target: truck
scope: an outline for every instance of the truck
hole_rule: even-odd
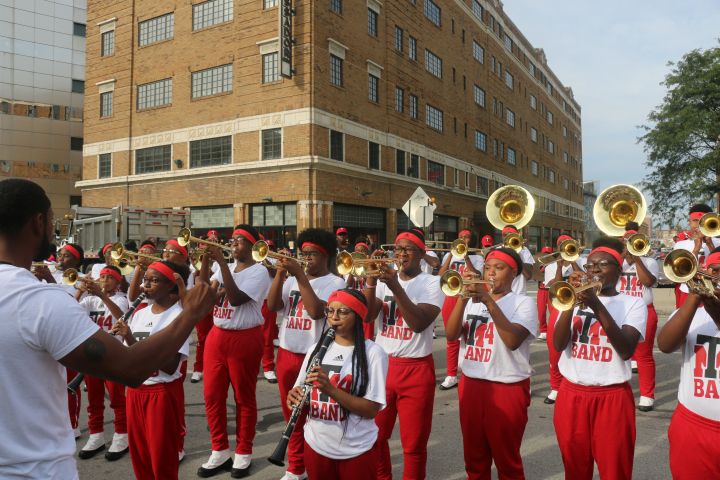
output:
[[[86,253],[86,258],[96,258],[104,245],[108,243],[125,242],[129,240],[134,240],[139,244],[147,238],[153,237],[160,241],[176,238],[181,228],[190,228],[191,220],[190,209],[160,209],[133,207],[120,205],[110,208],[85,207],[74,205],[71,209],[70,222],[67,233],[67,242],[76,243],[82,246]]]

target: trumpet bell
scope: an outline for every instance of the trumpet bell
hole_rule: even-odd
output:
[[[694,278],[698,269],[698,262],[694,255],[688,251],[680,249],[673,251],[665,257],[663,264],[663,271],[668,279],[676,283],[684,283]]]
[[[635,256],[645,256],[650,251],[651,247],[650,242],[648,238],[645,234],[637,233],[628,237],[626,241],[626,247],[629,253]]]
[[[71,286],[76,284],[79,278],[79,274],[77,270],[72,268],[69,268],[63,272],[62,282],[66,285],[71,285]]]
[[[455,257],[464,257],[468,252],[468,248],[462,239],[458,238],[452,242],[450,250],[451,254]]]
[[[112,245],[110,249],[111,255],[112,258],[117,259],[121,258],[123,255],[125,251],[123,244],[121,242],[117,242]]]
[[[700,220],[699,227],[700,232],[704,235],[708,237],[715,237],[720,236],[720,214],[711,212],[710,212],[703,215]]]
[[[192,236],[192,231],[188,228],[182,228],[178,234],[177,240],[179,245],[183,246],[183,247],[188,245]]]
[[[529,191],[522,187],[515,185],[507,185],[496,190],[488,199],[486,206],[486,215],[490,223],[496,228],[501,230],[507,225],[512,225],[519,229],[523,227],[529,223],[533,215],[535,207],[535,201]]]
[[[353,255],[345,251],[342,251],[336,255],[336,267],[339,274],[343,276],[349,274],[353,271],[354,267],[354,259]]]
[[[252,254],[251,252],[252,257],[255,262],[261,262],[267,258],[269,251],[269,247],[266,242],[262,240],[258,240],[258,241],[254,243],[252,249]]]
[[[593,218],[599,229],[608,236],[622,236],[625,232],[625,227],[628,222],[634,221],[641,225],[647,213],[647,205],[643,194],[636,188],[631,185],[619,184],[607,188],[599,194],[593,208]]]
[[[568,282],[558,281],[551,286],[549,292],[552,306],[559,311],[566,311],[574,308],[576,301],[576,294],[574,289]]]
[[[442,292],[447,296],[456,296],[461,294],[463,287],[463,283],[461,275],[455,271],[451,270],[447,270],[442,276],[440,280],[440,284]]]
[[[514,250],[519,253],[522,250],[524,241],[521,235],[514,233],[510,233],[504,237],[503,246],[507,248],[510,248]]]
[[[358,260],[362,260],[367,259],[367,256],[359,252],[354,252],[350,254],[354,264],[352,269],[350,273],[356,277],[361,277],[365,276],[365,265],[358,264]]]

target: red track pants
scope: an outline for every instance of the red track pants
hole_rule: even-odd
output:
[[[447,360],[447,376],[457,376],[458,372],[458,359],[460,347],[460,340],[450,341],[448,339],[446,352]],[[454,297],[447,296],[444,301],[441,312],[445,327],[449,318],[460,296]]]
[[[89,434],[102,433],[104,429],[105,389],[107,389],[110,400],[110,406],[114,412],[114,429],[115,433],[123,434],[127,433],[126,410],[125,387],[120,384],[90,376],[85,376],[84,379],[87,386],[88,408],[87,406]]]
[[[144,385],[138,388],[127,388],[127,414],[129,449],[135,477],[139,480],[171,480],[178,479],[179,460],[178,455],[181,430],[181,412],[177,409],[178,399],[183,389],[183,384],[179,379],[173,382],[153,385]]]
[[[280,347],[278,350],[276,372],[280,394],[280,402],[283,415],[286,422],[288,421],[292,410],[287,407],[286,402],[288,392],[292,389],[299,374],[305,355],[291,352]],[[288,444],[287,454],[288,458],[288,471],[299,476],[305,472],[304,453],[304,437],[303,430],[306,418],[306,414],[302,413],[298,419]]]
[[[401,442],[403,449],[403,480],[424,480],[426,475],[427,445],[431,430],[435,387],[434,361],[432,355],[421,358],[406,358],[390,357],[386,385],[386,407],[376,415],[375,421],[379,428],[377,444],[379,448],[379,457],[377,479],[388,480],[392,478],[392,466],[388,441],[392,434],[396,420],[399,416]]]
[[[539,326],[539,333],[547,333],[547,311],[549,304],[549,289],[542,287],[538,288],[537,297],[537,303]]]
[[[75,429],[79,427],[79,418],[81,406],[81,388],[78,386],[77,393],[73,394],[68,391],[68,410],[71,426],[71,428]],[[77,376],[77,372],[66,368],[67,375],[66,377],[68,383]]]
[[[563,377],[559,370],[558,365],[561,353],[556,350],[553,343],[554,328],[560,312],[548,304],[550,314],[547,323],[547,333],[546,342],[548,350],[549,364],[549,382],[552,390],[558,391],[560,387]]]
[[[593,476],[593,459],[597,464],[600,477],[604,480],[626,480],[632,477],[633,458],[636,435],[635,420],[635,407],[632,390],[628,383],[606,386],[588,387],[575,384],[564,379],[561,385],[554,409],[554,426],[565,469],[565,479],[570,480],[590,480]]]
[[[229,448],[227,425],[227,409],[226,404],[229,385],[233,388],[236,411],[236,454],[251,454],[257,421],[256,386],[262,354],[263,342],[262,325],[253,328],[242,330],[226,330],[216,327],[212,328],[207,338],[205,357],[205,367],[203,385],[207,419],[211,437],[212,450],[221,451]]]
[[[263,330],[263,337],[264,341],[263,345],[262,366],[264,372],[275,371],[275,347],[272,341],[278,338],[278,327],[276,322],[277,316],[277,312],[269,310],[267,306],[267,301],[265,300],[262,306],[262,314],[264,319]]]
[[[490,480],[492,463],[494,460],[500,479],[525,479],[520,449],[523,436],[528,419],[527,411],[530,403],[530,380],[507,384],[472,378],[462,375],[459,384],[459,403],[460,423],[463,436],[463,443],[465,466],[468,480]]]
[[[685,480],[716,479],[720,478],[720,464],[718,460],[720,456],[720,422],[705,418],[689,410],[679,402],[672,417],[668,432],[670,448],[670,469],[674,480]]]
[[[365,480],[372,479],[375,475],[377,471],[378,454],[376,443],[370,450],[352,458],[339,460],[330,458],[323,456],[316,452],[306,443],[304,445],[304,459],[309,479],[332,480]]]
[[[637,362],[639,381],[640,395],[649,398],[654,398],[655,388],[655,378],[656,374],[655,361],[653,355],[653,351],[655,336],[658,324],[658,317],[653,304],[648,305],[648,314],[645,339],[638,343],[634,354],[632,358]]]
[[[197,335],[196,353],[195,360],[193,367],[193,372],[203,372],[204,364],[204,351],[207,337],[213,325],[213,316],[211,311],[199,322],[197,323],[195,327]]]

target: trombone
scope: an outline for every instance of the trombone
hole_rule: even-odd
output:
[[[184,228],[180,230],[177,238],[178,244],[184,247],[188,245],[191,241],[199,244],[203,244],[211,246],[220,248],[227,251],[232,252],[232,247],[218,243],[205,240],[198,237],[192,236],[190,228]]]
[[[457,272],[452,270],[448,270],[440,277],[440,287],[443,293],[447,296],[459,296],[462,298],[466,298],[473,297],[466,292],[466,286],[474,284],[484,284],[489,285],[489,292],[492,293],[494,288],[494,281],[490,280],[472,279],[465,279]]]
[[[668,279],[676,283],[686,283],[689,291],[693,292],[705,297],[717,298],[714,292],[716,288],[720,287],[720,276],[714,276],[704,272],[699,271],[698,262],[695,256],[689,251],[680,249],[673,251],[665,257],[663,264],[663,271]]]
[[[629,236],[626,240],[626,248],[629,253],[634,256],[645,256],[650,251],[651,247],[649,239],[645,234],[640,233],[636,233]]]
[[[720,236],[720,214],[711,212],[705,214],[700,218],[699,227],[699,231],[704,235],[708,237],[715,237]]]
[[[443,243],[452,245],[448,248],[433,249],[434,251],[441,252],[449,252],[455,257],[463,257],[467,254],[471,252],[482,252],[482,249],[476,248],[468,248],[462,239],[458,238],[452,242],[441,242]]]
[[[336,265],[339,275],[351,274],[357,277],[370,277],[377,276],[383,272],[377,267],[382,264],[389,265],[394,265],[399,268],[401,263],[398,259],[390,258],[367,258],[365,255],[358,252],[351,254],[347,252],[340,252],[336,258]]]
[[[595,276],[593,280],[578,287],[573,287],[569,282],[559,281],[552,284],[549,291],[552,306],[559,311],[565,311],[573,309],[578,304],[577,297],[578,293],[592,288],[596,290],[596,295],[599,294],[603,284]]]
[[[641,224],[646,216],[647,206],[644,196],[638,189],[630,185],[618,184],[607,188],[599,194],[593,208],[593,218],[599,229],[608,236],[624,236],[626,224],[632,221]]]
[[[118,260],[124,258],[128,260],[128,263],[133,262],[137,262],[139,258],[144,258],[153,261],[159,261],[163,260],[160,257],[141,253],[128,250],[125,249],[122,243],[118,242],[113,244],[110,250],[111,256],[114,260]]]
[[[259,240],[252,246],[252,257],[255,262],[263,262],[265,259],[270,258],[280,259],[281,258],[294,260],[304,267],[307,267],[307,261],[303,260],[290,256],[271,251],[267,243],[263,240]],[[340,252],[343,253],[348,253],[346,252]]]
[[[556,262],[561,259],[570,262],[576,261],[580,258],[581,247],[577,241],[570,239],[568,239],[561,242],[557,251],[538,257],[537,260],[541,265],[548,265]]]

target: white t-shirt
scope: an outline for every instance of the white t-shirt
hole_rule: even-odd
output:
[[[186,283],[186,288],[189,289],[195,286],[195,273],[197,271],[193,264],[189,264],[190,274]],[[213,261],[210,266],[210,278],[221,269],[218,263]]]
[[[134,313],[129,324],[132,334],[136,341],[141,341],[165,328],[181,314],[182,310],[179,301],[165,311],[159,314],[152,313],[152,304]],[[158,370],[151,375],[143,384],[150,385],[173,382],[181,377],[181,366],[183,361],[186,360],[189,354],[189,336],[178,351],[182,355],[176,371],[172,374],[168,374],[162,370]]]
[[[450,270],[456,271],[462,275],[467,269],[465,261],[465,257],[458,257],[452,256],[449,266]],[[484,257],[477,255],[468,255],[468,259],[469,258],[474,268],[481,274],[483,273]],[[449,252],[443,257],[442,264],[444,264],[451,253]]]
[[[371,449],[377,440],[378,428],[374,419],[364,418],[352,413],[348,416],[334,399],[322,393],[315,386],[310,393],[310,406],[304,429],[305,439],[314,451],[326,457],[336,459],[346,459],[355,457]],[[362,398],[378,403],[384,408],[386,401],[385,389],[388,366],[388,356],[380,347],[370,340],[365,340],[368,371],[368,383],[365,395]],[[345,391],[350,393],[353,378],[352,365],[353,346],[341,346],[334,342],[329,347],[321,364],[322,370],[327,373],[331,383]],[[306,355],[298,377],[294,386],[302,386],[304,382],[308,363],[315,347],[313,346]]]
[[[423,259],[422,259],[420,263],[420,268],[422,272],[432,275],[434,268]],[[429,250],[425,252],[425,253],[430,256],[436,258],[438,258],[438,254],[431,250]]]
[[[682,240],[675,243],[673,250],[683,249],[688,251],[693,252],[695,247],[695,243],[693,239],[689,239],[685,240]],[[698,261],[700,265],[704,264],[705,257],[709,255],[711,251],[705,242],[702,242],[701,248],[699,252],[699,256]],[[680,286],[680,290],[685,293],[689,293],[686,283],[682,283]],[[715,247],[720,247],[720,238],[712,238],[712,241]]]
[[[543,282],[546,287],[549,287],[549,283],[554,280],[557,270],[559,262],[555,262],[544,267],[544,278]],[[562,281],[567,281],[574,270],[573,269],[572,265],[567,265],[562,267],[562,271],[561,275]],[[580,257],[576,262],[582,270],[586,262],[586,257]]]
[[[226,295],[220,296],[213,310],[214,326],[228,330],[242,330],[256,327],[263,324],[264,320],[261,311],[263,302],[267,296],[271,284],[271,280],[265,267],[260,264],[255,264],[238,272],[234,272],[236,264],[232,263],[228,267],[238,289],[247,295],[251,300],[235,307],[231,305]],[[212,275],[211,281],[217,281],[222,289],[224,285],[222,273],[218,271]]]
[[[698,308],[692,321],[684,344],[682,348],[683,361],[680,374],[680,382],[678,392],[678,399],[681,404],[696,414],[714,421],[720,421],[720,381],[717,370],[720,366],[717,360],[720,353],[720,331],[713,320],[703,307]],[[708,359],[715,360],[708,363]],[[675,315],[676,311],[671,316]]]
[[[279,346],[288,351],[305,355],[319,339],[326,319],[313,320],[305,310],[296,277],[289,277],[284,284],[282,292],[284,303],[279,333]],[[343,279],[329,272],[327,275],[309,280],[316,297],[325,302],[334,291],[345,288],[345,283]]]
[[[635,264],[631,265],[625,260],[623,263],[623,272],[618,281],[616,288],[621,294],[642,298],[646,306],[653,304],[653,287],[646,287],[640,280],[637,274],[637,267]],[[639,257],[651,274],[657,279],[659,272],[659,268],[656,260],[645,257]]]
[[[90,316],[91,320],[97,324],[104,331],[109,332],[117,319],[112,317],[113,315],[104,303],[101,298],[93,295],[86,295],[80,302]],[[110,299],[114,303],[115,303],[122,312],[126,312],[129,308],[129,303],[126,295],[117,291]]]
[[[377,334],[376,341],[388,354],[395,357],[421,358],[432,354],[433,328],[433,323],[420,333],[415,332],[405,324],[402,313],[396,303],[392,292],[383,282],[378,282],[376,289],[376,297],[383,302],[382,310],[383,314],[382,325]],[[445,297],[440,289],[438,277],[424,273],[420,274],[409,280],[397,279],[411,301],[415,304],[429,304],[441,308]]]
[[[464,376],[504,383],[515,383],[529,378],[533,372],[529,360],[531,340],[537,335],[538,320],[537,307],[532,298],[510,292],[495,302],[510,322],[520,325],[530,333],[517,350],[510,350],[503,342],[485,303],[469,301],[463,314],[462,327],[460,364]]]
[[[621,358],[608,339],[593,311],[587,308],[582,311],[576,306],[571,320],[570,342],[561,354],[559,362],[559,370],[564,377],[575,384],[590,386],[600,386],[618,384],[629,381],[631,377],[631,362]],[[636,329],[640,334],[640,342],[645,337],[647,314],[647,308],[641,298],[618,294],[612,297],[600,296],[599,298],[619,328],[628,325]]]
[[[521,273],[513,280],[511,288],[512,292],[521,295],[527,295],[527,281],[523,274]],[[523,247],[519,254],[523,264],[529,264],[531,265],[536,263],[527,247]],[[523,266],[520,267],[524,268]]]
[[[0,350],[2,357],[0,370],[0,439],[0,478],[77,479],[78,475],[74,457],[76,446],[68,416],[66,368],[58,362],[99,330],[89,318],[85,310],[59,286],[38,281],[28,270],[2,264],[0,270],[0,322],[2,326],[0,337]]]
[[[107,266],[106,263],[95,263],[97,264],[93,264],[90,275],[91,275],[91,277],[95,279],[99,279],[100,275],[100,271]]]

